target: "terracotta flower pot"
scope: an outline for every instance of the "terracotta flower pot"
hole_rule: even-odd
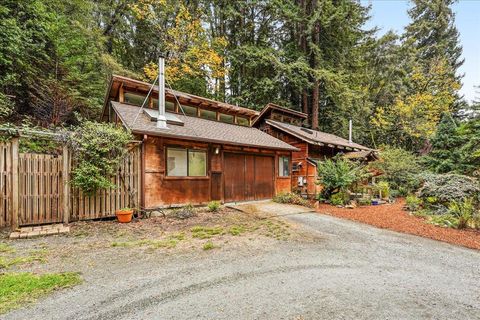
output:
[[[117,211],[116,210],[116,215],[119,222],[122,223],[127,223],[131,222],[133,214],[134,209],[122,209]]]

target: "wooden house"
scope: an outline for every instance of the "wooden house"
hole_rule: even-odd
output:
[[[277,192],[291,191],[291,162],[292,152],[296,152],[297,148],[250,125],[258,115],[256,111],[173,90],[165,89],[161,81],[159,86],[152,86],[148,83],[120,76],[114,75],[110,82],[102,116],[103,121],[114,122],[127,128],[142,142],[141,163],[141,207],[148,209],[186,204],[203,204],[213,200],[232,202],[250,200],[271,199]],[[145,100],[145,107],[141,108]]]
[[[374,150],[335,135],[303,127],[302,125],[307,118],[306,114],[292,110],[273,104],[268,104],[255,119],[251,125],[299,149],[292,152],[292,189],[308,197],[315,197],[320,191],[322,187],[314,183],[318,181],[317,162],[334,156],[340,153],[348,157],[368,161],[373,160],[376,156]]]

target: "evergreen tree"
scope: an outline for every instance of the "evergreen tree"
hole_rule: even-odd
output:
[[[464,136],[460,135],[458,131],[458,124],[451,114],[445,112],[438,126],[435,134],[430,141],[431,147],[431,151],[425,159],[425,162],[431,170],[437,173],[446,173],[454,171],[460,172],[464,171],[461,164],[462,155],[461,148],[464,143]]]
[[[443,58],[447,60],[454,76],[464,61],[461,57],[462,52],[462,48],[459,44],[459,33],[455,26],[455,16],[451,7],[457,0],[413,0],[414,5],[408,12],[412,21],[406,28],[406,32],[405,37],[408,45],[414,47],[417,60],[424,62],[427,67],[430,62]]]

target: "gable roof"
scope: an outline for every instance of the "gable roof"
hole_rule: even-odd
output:
[[[150,116],[145,113],[138,107],[113,101],[111,103],[113,109],[119,117],[123,124],[134,133],[168,137],[234,145],[293,151],[299,150],[298,149],[256,128],[203,119],[196,117],[167,113],[167,117],[176,118],[180,119],[184,125],[176,125],[172,124],[168,125],[168,129],[157,128],[156,121],[152,121]]]
[[[258,115],[258,111],[222,102],[175,90],[165,88],[165,94],[166,98],[173,101],[177,98],[181,104],[186,104],[209,108],[221,111],[221,110],[245,116],[245,117],[252,118]],[[152,84],[142,81],[118,75],[112,75],[105,99],[102,115],[105,118],[108,102],[114,98],[119,90],[120,86],[124,86],[127,88],[133,89],[146,94],[150,89]],[[152,93],[158,94],[158,86],[154,85]]]
[[[302,112],[301,112],[283,107],[272,103],[268,103],[261,111],[259,115],[255,118],[252,124],[252,126],[254,126],[260,122],[268,113],[269,112],[273,110],[277,110],[290,115],[294,117],[299,118],[304,120],[308,118],[308,115]]]
[[[342,138],[335,135],[301,127],[273,120],[268,119],[264,122],[280,130],[288,133],[298,138],[311,144],[318,145],[322,145],[333,146],[341,148],[349,149],[357,151],[362,150],[372,150],[369,148],[353,142],[350,143],[347,139]]]

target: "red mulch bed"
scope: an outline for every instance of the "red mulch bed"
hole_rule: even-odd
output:
[[[422,218],[416,217],[403,210],[405,202],[403,199],[399,199],[393,204],[387,204],[375,206],[364,206],[353,209],[341,208],[325,204],[319,204],[317,211],[319,212],[368,224],[378,227],[404,233],[412,234],[466,247],[480,250],[480,231],[472,230],[462,230],[440,227],[428,223]]]

